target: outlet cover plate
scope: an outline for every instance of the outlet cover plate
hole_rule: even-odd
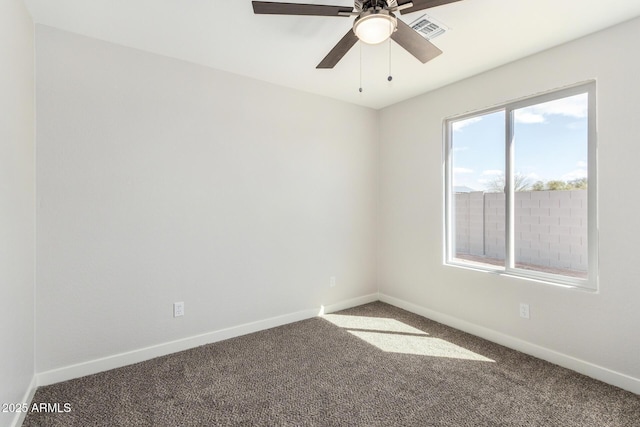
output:
[[[520,317],[524,318],[525,319],[529,319],[530,317],[529,305],[525,303],[520,303]]]
[[[184,302],[176,302],[173,304],[174,316],[175,317],[185,316],[184,315]]]

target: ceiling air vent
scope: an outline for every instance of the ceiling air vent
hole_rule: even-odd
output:
[[[431,40],[445,33],[449,28],[444,25],[433,18],[425,14],[420,17],[412,22],[409,26],[410,26],[423,37],[428,40]]]

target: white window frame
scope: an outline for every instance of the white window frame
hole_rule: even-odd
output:
[[[596,85],[594,80],[572,86],[525,98],[465,114],[446,118],[444,122],[444,178],[445,234],[444,263],[447,265],[497,273],[562,286],[596,291],[598,286],[598,233],[597,210],[597,142],[596,107]],[[532,270],[527,270],[515,267],[514,244],[514,203],[513,174],[514,152],[512,143],[514,136],[514,111],[522,108],[584,93],[588,93],[588,180],[587,193],[588,205],[587,210],[588,220],[587,227],[588,249],[588,275],[586,279]],[[494,113],[500,111],[505,111],[505,180],[506,184],[505,199],[505,268],[480,265],[457,261],[454,256],[455,238],[455,220],[453,216],[453,152],[452,148],[453,138],[452,125],[457,122],[478,116]]]

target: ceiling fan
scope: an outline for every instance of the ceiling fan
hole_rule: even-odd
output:
[[[420,35],[401,20],[397,19],[394,13],[398,12],[409,13],[455,2],[461,0],[412,0],[408,1],[388,0],[355,0],[353,8],[341,6],[253,1],[254,14],[302,15],[344,17],[356,16],[353,26],[317,66],[318,69],[332,69],[354,45],[358,40],[370,44],[378,44],[390,38],[423,63],[425,63],[441,54],[441,50]]]

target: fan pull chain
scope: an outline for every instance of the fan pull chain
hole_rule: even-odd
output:
[[[360,62],[359,69],[359,92],[361,93],[363,92],[362,83],[362,42],[360,41],[358,42],[359,46],[359,64]]]
[[[387,79],[390,83],[391,82],[393,78],[391,74],[391,38],[389,38],[389,42],[388,63],[389,67],[388,69],[389,71]]]

